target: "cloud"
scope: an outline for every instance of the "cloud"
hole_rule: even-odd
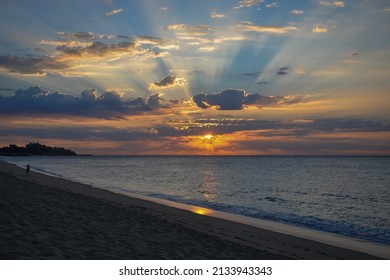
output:
[[[272,2],[274,3],[268,4],[265,6],[268,8],[274,8],[278,7],[278,6],[277,2]]]
[[[350,132],[354,133],[359,132],[365,132],[369,133],[376,132],[390,132],[390,125],[383,124],[379,122],[366,121],[355,119],[334,119],[294,120],[287,121],[273,120],[243,119],[225,118],[215,118],[211,119],[194,119],[189,123],[184,121],[175,125],[178,132],[182,131],[184,135],[203,135],[211,130],[215,134],[227,134],[241,132],[259,136],[263,138],[280,137],[296,137],[300,138],[309,135],[336,133]]]
[[[96,100],[97,98],[97,90],[95,89],[88,89],[84,90],[81,94],[81,99],[86,101],[90,101],[92,102]]]
[[[295,96],[264,96],[257,94],[249,94],[246,99],[245,101],[246,105],[254,105],[260,108],[263,107],[274,107],[290,105],[307,102],[306,98],[305,97]]]
[[[115,91],[108,91],[106,92],[105,92],[99,97],[94,100],[101,102],[99,103],[103,104],[121,104],[122,102],[122,94]]]
[[[163,94],[161,93],[153,93],[155,94],[151,94],[147,101],[147,105],[148,105],[153,109],[151,110],[160,108],[164,102],[164,99],[162,98]]]
[[[204,109],[215,108],[219,110],[241,110],[248,106],[256,106],[256,107],[289,105],[297,103],[305,102],[304,98],[300,97],[276,96],[264,96],[257,94],[250,94],[243,90],[239,89],[227,89],[219,93],[207,94],[202,93],[194,96],[193,99],[197,106]]]
[[[333,6],[338,7],[345,7],[345,5],[344,1],[336,1],[332,3]]]
[[[95,33],[91,32],[81,32],[71,33],[61,32],[57,32],[57,34],[65,37],[69,39],[74,40],[90,41],[95,39],[96,37]]]
[[[220,13],[212,12],[210,15],[210,17],[215,18],[224,18],[227,16],[225,15]]]
[[[172,41],[152,36],[137,36],[133,37],[121,35],[100,34],[96,34],[92,32],[57,32],[65,39],[61,40],[41,40],[40,44],[56,47],[52,55],[30,56],[16,56],[6,55],[0,56],[0,67],[9,71],[9,72],[27,75],[43,75],[50,73],[67,75],[71,69],[75,75],[79,73],[77,69],[86,65],[91,67],[91,61],[98,61],[113,64],[120,59],[125,57],[146,58],[154,58],[166,56],[170,54],[167,50],[176,49],[180,49],[179,45]],[[109,42],[116,38],[114,43]],[[105,41],[95,41],[100,39]]]
[[[91,45],[91,41],[87,40],[41,40],[39,43],[42,45],[55,46],[68,46],[72,47],[79,46],[87,46]]]
[[[139,51],[137,48],[135,43],[130,41],[124,41],[119,43],[113,44],[107,44],[100,42],[94,42],[90,45],[86,47],[81,47],[77,46],[75,47],[61,46],[57,47],[57,50],[63,52],[64,54],[76,56],[80,56],[80,57],[89,55],[96,56],[101,56],[99,57],[107,56],[112,54],[121,55],[133,55]]]
[[[124,57],[149,58],[153,58],[165,56],[169,54],[168,52],[162,52],[148,47],[144,47],[142,42],[136,41],[125,41],[117,43],[109,44],[101,42],[94,42],[90,45],[86,46],[67,46],[65,45],[57,47],[56,50],[62,52],[57,57],[58,60],[67,61],[71,64],[77,66],[84,62],[88,64],[92,61],[99,61],[112,62]],[[149,41],[150,45],[153,42]],[[153,43],[157,45],[157,42]]]
[[[69,63],[65,61],[58,61],[55,57],[45,56],[24,56],[8,55],[0,56],[0,67],[12,73],[16,73],[28,75],[43,75],[51,70],[62,70],[66,69],[70,67]]]
[[[193,101],[200,107],[204,109],[215,107],[220,110],[239,110],[243,109],[243,108],[247,94],[244,90],[227,89],[220,93],[208,94],[199,94],[193,97]]]
[[[300,14],[304,14],[304,11],[303,10],[295,9],[288,12],[291,14],[300,15]]]
[[[190,154],[194,153],[194,148],[188,150],[181,144],[191,142],[212,131],[215,137],[228,142],[225,147],[230,150],[228,154],[245,152],[245,154],[263,154],[268,152],[272,154],[309,154],[313,155],[328,154],[387,154],[390,148],[387,140],[390,132],[390,126],[379,122],[366,121],[357,119],[310,119],[285,121],[273,120],[261,120],[226,117],[216,117],[211,119],[173,120],[164,124],[156,124],[145,127],[132,127],[99,122],[95,123],[91,122],[87,125],[69,126],[54,123],[50,126],[41,126],[39,118],[36,123],[29,122],[29,126],[13,126],[3,127],[0,131],[0,139],[12,139],[9,143],[19,138],[22,144],[28,141],[39,141],[49,145],[59,143],[71,143],[76,151],[86,153],[93,153],[110,154],[117,153],[136,154],[185,153]]]
[[[167,25],[162,28],[165,30],[171,30],[177,32],[178,35],[182,35],[200,36],[207,35],[211,29],[208,25],[199,25],[195,26],[183,24],[173,24],[171,25]]]
[[[35,96],[40,95],[46,96],[49,92],[46,90],[41,89],[39,86],[33,86],[35,87],[30,87],[30,88],[26,90],[20,89],[14,92],[15,97],[18,98],[30,98]]]
[[[259,5],[259,4],[264,2],[264,0],[241,0],[240,2],[239,0],[239,5],[235,7],[237,9],[245,7],[250,7],[254,6]]]
[[[236,28],[242,31],[249,31],[261,33],[276,33],[281,34],[297,30],[297,28],[293,26],[267,26],[253,25],[252,23],[248,22],[244,22],[236,26]]]
[[[165,42],[162,38],[150,36],[138,36],[134,38],[131,38],[130,36],[131,41],[133,41],[138,45],[142,45],[146,44],[151,45],[161,45],[165,44]]]
[[[75,66],[79,67],[85,63],[89,64],[93,60],[100,60],[107,59],[114,61],[126,56],[131,57],[138,57],[153,58],[165,56],[169,54],[168,52],[162,52],[158,50],[173,49],[178,49],[178,46],[157,37],[141,36],[133,38],[131,41],[124,41],[110,44],[96,41],[90,41],[95,39],[94,38],[107,35],[97,35],[87,32],[80,32],[76,33],[62,33],[60,34],[67,37],[77,41],[40,41],[44,44],[56,46],[56,51],[53,55],[31,56],[4,55],[0,56],[0,68],[4,69],[12,73],[16,73],[24,75],[45,75],[48,73],[54,73],[63,75]]]
[[[169,75],[165,77],[159,82],[155,82],[149,85],[149,88],[150,90],[158,88],[167,88],[175,86],[183,86],[185,83],[186,82],[184,78],[178,78],[172,75]]]
[[[113,16],[113,15],[121,13],[123,10],[124,9],[115,9],[111,10],[111,11],[106,13],[106,16]]]
[[[179,49],[180,47],[172,41],[163,39],[163,38],[151,36],[138,36],[134,37],[123,35],[98,35],[101,36],[110,36],[110,38],[108,39],[117,38],[124,39],[129,42],[133,42],[135,45],[135,47],[157,47],[160,49],[165,49],[163,50],[172,49]]]
[[[232,151],[250,151],[249,154],[263,153],[269,150],[271,154],[279,153],[284,154],[327,154],[340,152],[344,154],[347,150],[352,154],[356,154],[356,151],[376,151],[388,154],[389,149],[389,145],[387,140],[390,132],[390,125],[376,122],[353,119],[301,119],[285,121],[277,120],[271,120],[249,119],[226,117],[221,116],[210,119],[205,118],[195,119],[190,121],[182,119],[180,123],[174,123],[176,131],[166,129],[159,127],[160,136],[174,136],[176,144],[179,136],[193,136],[198,137],[212,132],[215,136],[228,140]]]
[[[204,52],[212,52],[216,49],[215,48],[214,46],[205,46],[201,47],[197,50]]]
[[[139,114],[143,112],[153,112],[157,113],[162,110],[172,108],[173,106],[180,105],[180,101],[174,100],[166,100],[162,98],[162,94],[152,94],[147,98],[140,97],[130,100],[125,100],[120,92],[112,91],[107,91],[98,96],[96,89],[88,89],[83,91],[79,97],[59,93],[58,91],[51,93],[36,86],[25,90],[21,89],[15,91],[14,95],[0,98],[0,115],[47,115],[51,116],[62,115],[68,115],[110,119],[123,118],[129,115]]]
[[[344,1],[335,1],[331,2],[327,1],[318,1],[318,3],[320,6],[324,6],[326,7],[330,6],[337,7],[345,7],[345,5]]]
[[[328,32],[328,30],[325,26],[321,25],[319,25],[315,26],[312,30],[312,32],[317,33],[324,33]]]
[[[281,75],[287,75],[289,70],[290,70],[290,67],[283,67],[279,68],[277,72],[276,71],[277,75],[283,76]]]

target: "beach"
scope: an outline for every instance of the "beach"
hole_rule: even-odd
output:
[[[386,258],[386,254],[370,254],[362,250],[354,250],[317,241],[312,238],[304,238],[281,232],[206,215],[172,207],[158,203],[104,190],[87,185],[31,171],[27,176],[24,170],[14,165],[0,161],[0,259],[7,259],[223,259],[307,259],[311,260],[328,259],[332,260],[343,259],[373,259]]]

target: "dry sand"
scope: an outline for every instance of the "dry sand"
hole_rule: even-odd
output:
[[[83,184],[30,171],[28,177],[23,169],[11,164],[0,161],[0,259],[334,259],[376,259],[387,254],[369,254],[323,243],[228,220],[198,214],[145,200],[107,191]]]

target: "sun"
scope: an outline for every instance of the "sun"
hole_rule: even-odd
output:
[[[219,155],[231,153],[231,137],[226,135],[207,133],[209,134],[192,135],[188,136],[184,136],[180,143],[182,145],[186,147],[192,154],[205,155]]]

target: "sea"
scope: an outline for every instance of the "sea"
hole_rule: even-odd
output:
[[[214,210],[302,227],[390,245],[390,157],[333,157],[301,156],[135,156],[83,156],[57,157],[33,156],[31,157],[1,157],[0,160],[11,162],[23,167],[30,164],[32,170],[88,184],[96,187],[128,194],[134,194],[208,208]]]

